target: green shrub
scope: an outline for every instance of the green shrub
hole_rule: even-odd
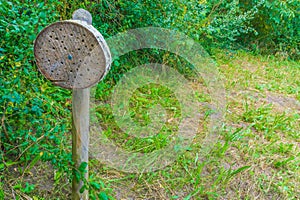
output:
[[[65,143],[66,137],[69,127],[70,113],[66,103],[70,96],[70,92],[53,86],[47,81],[43,77],[38,71],[34,63],[33,48],[33,42],[38,32],[47,25],[52,22],[58,20],[59,14],[56,9],[60,4],[55,1],[50,1],[46,4],[40,1],[0,1],[0,19],[1,23],[0,28],[1,41],[0,58],[0,107],[1,125],[0,132],[1,144],[0,159],[7,163],[17,162],[21,161],[26,167],[30,161],[40,155],[42,160],[48,160],[55,164],[55,166],[65,168],[64,170],[68,170],[67,163],[71,161],[71,154],[65,151],[61,148]]]
[[[245,9],[248,9],[258,4],[258,11],[250,22],[252,27],[255,29],[255,34],[251,33],[244,36],[244,38],[240,38],[240,41],[247,45],[251,45],[253,50],[257,49],[264,53],[273,54],[285,54],[286,58],[288,56],[295,59],[299,59],[300,53],[299,45],[300,41],[300,2],[297,0],[290,0],[286,1],[278,0],[272,1],[256,0],[251,1],[246,1],[242,4]]]

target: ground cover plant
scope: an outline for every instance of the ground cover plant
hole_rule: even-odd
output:
[[[136,174],[123,172],[110,168],[91,156],[89,164],[90,177],[88,185],[91,199],[300,199],[300,193],[300,100],[299,27],[299,2],[294,0],[288,1],[158,1],[65,1],[15,1],[0,2],[0,129],[0,199],[70,199],[73,164],[71,157],[71,92],[54,86],[39,73],[34,62],[33,51],[33,42],[37,35],[45,26],[56,21],[70,18],[73,11],[81,7],[90,11],[93,16],[93,25],[107,38],[126,30],[139,27],[156,26],[177,30],[184,33],[201,44],[210,53],[223,77],[226,94],[226,111],[222,125],[219,129],[219,141],[206,156],[200,155],[199,151],[203,145],[203,138],[207,131],[208,117],[214,113],[210,106],[202,106],[204,115],[192,144],[173,164],[159,171]],[[144,49],[128,53],[112,63],[112,69],[104,80],[95,87],[97,101],[101,102],[95,109],[97,116],[105,135],[121,147],[127,150],[147,153],[163,147],[168,144],[170,136],[178,130],[178,118],[182,110],[172,90],[160,85],[150,85],[140,88],[134,92],[130,100],[132,116],[136,122],[145,125],[151,121],[146,109],[158,103],[168,110],[168,121],[156,137],[143,139],[135,138],[122,132],[116,123],[109,102],[115,86],[124,74],[138,65],[154,62],[165,64],[184,74],[196,92],[195,99],[202,105],[210,105],[212,99],[203,80],[194,78],[191,64],[176,55],[166,51],[154,49]]]

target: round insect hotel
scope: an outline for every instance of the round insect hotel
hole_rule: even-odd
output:
[[[100,81],[108,71],[110,66],[111,58],[108,47],[103,37],[93,26],[88,24],[86,21],[74,20],[67,20],[65,21],[57,22],[50,25],[41,31],[35,40],[34,49],[34,54],[36,59],[36,63],[42,74],[54,84],[69,89],[80,89],[90,87]]]

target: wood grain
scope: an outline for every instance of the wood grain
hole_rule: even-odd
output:
[[[67,20],[54,23],[43,29],[38,35],[34,45],[34,52],[37,66],[44,76],[54,84],[69,89],[92,87],[91,86],[99,82],[104,76],[109,69],[111,58],[109,49],[102,35],[91,25],[86,22],[78,20]]]

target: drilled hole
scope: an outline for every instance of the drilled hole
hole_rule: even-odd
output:
[[[71,32],[70,36],[72,37],[73,35]]]
[[[52,38],[54,36],[51,35],[48,37]]]
[[[55,40],[58,40],[58,37],[56,37]]]
[[[64,43],[64,41],[61,41],[61,43]]]
[[[78,48],[78,52],[79,51],[82,49]]]
[[[90,71],[89,67],[88,69],[87,67],[87,71]]]
[[[62,64],[64,64],[63,60],[61,63]]]
[[[68,50],[66,49],[68,48],[64,47],[65,50]]]
[[[84,42],[84,39],[82,39],[82,42]]]
[[[83,76],[83,74],[80,74],[80,76]]]

